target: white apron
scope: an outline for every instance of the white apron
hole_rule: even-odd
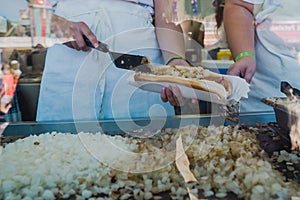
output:
[[[292,48],[287,46],[282,39],[269,29],[271,24],[274,20],[300,21],[300,4],[295,2],[294,0],[265,0],[264,6],[259,5],[255,6],[256,22],[259,24],[256,28],[256,49],[257,67],[256,72],[250,84],[250,89],[249,98],[240,102],[241,107],[241,111],[271,111],[272,107],[268,106],[261,102],[261,99],[267,97],[284,97],[285,95],[280,92],[280,85],[281,81],[288,81],[292,86],[300,89],[300,67],[297,59],[297,55],[294,54]],[[299,44],[296,43],[294,47],[300,51]],[[255,4],[261,0],[252,0]],[[247,0],[249,3],[251,0]],[[258,9],[263,9],[259,11]]]
[[[118,118],[131,118],[157,116],[162,117],[174,115],[173,107],[168,103],[161,102],[160,93],[149,92],[138,89],[132,86],[127,83],[127,77],[134,72],[116,68],[107,54],[93,50],[89,52],[78,51],[67,47],[63,45],[58,44],[48,49],[45,66],[42,79],[37,114],[37,121],[59,121],[82,120],[92,120]],[[157,43],[152,21],[151,10],[147,7],[130,2],[114,0],[66,0],[60,2],[57,7],[56,13],[72,21],[84,21],[91,29],[95,34],[99,40],[108,44],[110,49],[116,51],[136,54],[145,55],[154,63],[162,63],[161,54]]]

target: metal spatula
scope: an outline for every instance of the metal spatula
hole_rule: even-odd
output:
[[[121,53],[115,52],[109,50],[108,45],[102,42],[98,41],[99,43],[99,45],[96,49],[90,41],[89,39],[84,36],[83,36],[86,43],[89,47],[93,48],[105,53],[109,53],[110,56],[112,60],[116,67],[124,69],[135,70],[146,72],[150,72],[150,68],[146,67],[148,66],[146,65],[150,63],[148,58],[144,56],[128,54]]]

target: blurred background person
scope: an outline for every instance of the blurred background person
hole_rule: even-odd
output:
[[[14,96],[15,89],[14,80],[11,67],[9,64],[5,64],[2,68],[3,75],[0,94],[1,99],[0,104],[0,112],[7,114],[12,105],[11,104],[12,101]]]
[[[217,42],[211,45],[207,46],[205,46],[205,50],[208,51],[208,55],[209,55],[211,59],[216,60],[217,58],[217,53],[222,49],[228,49],[228,45],[226,37],[225,28],[224,30],[223,15],[225,3],[225,0],[213,0],[212,3],[212,4],[214,8],[214,14],[211,15],[205,18],[206,22],[207,20],[209,24],[209,21],[215,21],[216,25],[215,30],[216,28],[216,34]]]
[[[17,83],[19,78],[20,78],[20,77],[22,73],[22,71],[20,69],[20,65],[18,61],[16,60],[12,60],[11,63],[11,70],[13,74],[14,80],[15,87]]]
[[[18,61],[14,60],[10,61],[12,62],[4,62],[3,66],[6,66],[4,70],[10,74],[9,76],[8,80],[11,81],[11,75],[13,78],[13,87],[10,88],[9,96],[10,101],[6,108],[2,107],[3,112],[1,112],[1,120],[4,121],[11,122],[15,122],[22,121],[21,112],[19,106],[19,102],[16,93],[16,89],[20,75],[21,75],[20,64]],[[1,82],[1,86],[2,84],[2,80],[3,76],[2,75]],[[4,102],[3,106],[7,103],[5,102]],[[4,90],[4,88],[2,85],[2,89]]]
[[[31,52],[27,55],[27,59],[26,60],[27,66],[26,70],[24,70],[28,77],[39,77],[42,73],[44,66],[45,62],[46,50],[47,50],[42,44],[38,44],[34,46]]]

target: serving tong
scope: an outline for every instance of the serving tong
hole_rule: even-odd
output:
[[[296,88],[293,88],[288,82],[284,81],[283,82],[282,80],[281,85],[280,91],[286,95],[288,99],[292,100],[295,99],[300,99],[300,90]]]

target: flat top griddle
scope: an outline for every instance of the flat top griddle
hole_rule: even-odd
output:
[[[125,135],[127,131],[131,131],[138,127],[143,127],[150,130],[156,130],[161,127],[164,128],[179,128],[177,127],[193,124],[202,126],[217,125],[235,125],[235,123],[229,121],[220,116],[204,115],[198,116],[192,115],[190,116],[175,117],[164,119],[142,119],[126,120],[112,120],[77,122],[57,122],[39,123],[35,122],[17,123],[10,123],[2,124],[2,143],[8,143],[12,142],[16,139],[22,138],[34,134],[36,135],[48,132],[64,132],[76,134],[80,132],[90,132],[94,133],[100,131],[106,134],[113,135]],[[271,156],[274,151],[284,150],[289,151],[290,147],[289,138],[285,138],[277,124],[275,116],[273,112],[266,112],[264,113],[248,113],[240,114],[240,129],[245,129],[255,134],[262,148]],[[295,164],[291,166],[296,170],[288,170],[289,165],[285,162],[278,162],[275,158],[273,163],[276,169],[282,172],[286,176],[286,181],[295,180],[300,184],[300,164]],[[238,199],[236,195],[229,193],[227,197],[222,199]],[[167,191],[160,196],[164,199],[171,199]],[[252,127],[256,127],[259,131],[254,133]],[[220,198],[212,197],[210,199],[218,199]],[[298,151],[298,157],[300,157],[300,153]],[[204,196],[199,196],[199,198],[204,198]]]
[[[37,135],[49,132],[64,132],[76,134],[80,132],[89,132],[91,133],[102,132],[109,135],[119,135],[125,132],[143,128],[146,130],[156,130],[160,128],[178,128],[178,127],[192,124],[202,126],[206,126],[213,125],[217,126],[224,125],[234,125],[235,123],[228,120],[221,116],[215,115],[187,115],[185,116],[163,118],[145,118],[129,119],[107,120],[94,121],[52,122],[27,122],[7,123],[3,123],[0,127],[0,135],[5,136],[22,136]],[[239,124],[251,125],[262,124],[266,124],[269,122],[275,122],[276,120],[274,112],[265,112],[261,113],[241,113],[239,117],[240,119]]]

